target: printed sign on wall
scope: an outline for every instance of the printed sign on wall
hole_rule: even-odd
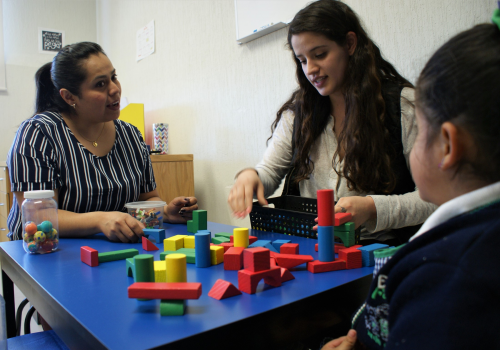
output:
[[[65,37],[65,33],[64,31],[42,28],[38,28],[39,53],[47,53],[51,54],[56,53],[64,46]]]

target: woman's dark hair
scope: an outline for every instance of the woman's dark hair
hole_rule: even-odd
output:
[[[312,3],[297,13],[290,25],[288,33],[288,45],[292,52],[292,56],[296,64],[296,75],[299,87],[277,113],[277,117],[270,128],[273,133],[284,111],[291,110],[295,115],[294,141],[293,146],[296,153],[293,162],[296,173],[294,180],[298,182],[309,177],[315,166],[308,156],[311,148],[326,126],[331,112],[331,102],[328,96],[321,96],[308,80],[303,71],[300,60],[296,58],[291,44],[292,36],[305,32],[312,32],[320,34],[342,46],[346,46],[346,34],[353,31],[357,37],[357,46],[354,53],[349,59],[343,89],[346,107],[344,129],[340,134],[337,151],[333,158],[332,163],[341,150],[345,151],[344,164],[341,176],[346,178],[348,187],[353,190],[389,193],[395,188],[397,178],[391,168],[391,160],[396,156],[389,139],[389,132],[384,125],[386,116],[381,84],[386,81],[395,83],[400,86],[412,87],[411,83],[402,77],[391,64],[382,58],[379,48],[374,44],[362,27],[356,14],[344,3],[334,0],[320,0]]]
[[[46,111],[66,112],[70,110],[70,106],[63,100],[59,93],[60,89],[65,88],[76,96],[80,96],[80,87],[86,77],[86,72],[83,66],[83,61],[91,55],[96,55],[100,53],[105,54],[103,50],[98,44],[90,42],[81,42],[65,46],[58,52],[51,62],[45,64],[35,73],[36,90],[35,113],[40,113]]]
[[[430,59],[421,73],[417,83],[416,94],[416,106],[429,123],[428,142],[430,143],[439,133],[442,123],[449,121],[466,129],[472,135],[476,148],[476,153],[473,159],[467,159],[462,162],[457,169],[457,174],[464,175],[471,175],[477,179],[490,183],[500,181],[500,31],[498,26],[493,24],[480,24],[455,36],[442,46]]]

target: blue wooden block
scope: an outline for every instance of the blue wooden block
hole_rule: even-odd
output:
[[[362,253],[362,266],[364,267],[369,266],[373,266],[375,265],[374,256],[373,252],[376,250],[386,248],[389,246],[384,244],[374,243],[376,244],[373,244],[358,248]]]
[[[318,260],[322,262],[331,262],[335,260],[334,243],[334,226],[318,226]]]
[[[163,229],[143,229],[144,234],[146,237],[150,236],[154,238],[157,244],[158,243],[162,243],[165,238],[165,230]]]
[[[276,240],[272,242],[272,245],[279,253],[280,249],[281,245],[282,245],[286,243],[291,243],[291,240]]]
[[[195,239],[195,261],[196,267],[202,268],[211,266],[211,260],[210,245],[211,233],[208,231],[201,232],[199,231],[194,235]]]
[[[250,248],[259,247],[263,247],[267,244],[269,243],[270,245],[271,241],[269,240],[258,240],[248,246]]]
[[[278,253],[280,252],[276,250],[271,243],[268,243],[264,245],[263,248],[266,248],[273,252]]]

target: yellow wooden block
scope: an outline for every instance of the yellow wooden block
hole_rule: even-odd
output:
[[[167,282],[187,282],[186,254],[170,254],[165,257],[166,269],[167,272],[166,275]]]
[[[144,110],[144,104],[136,103],[130,103],[124,108],[120,111],[120,115],[119,119],[124,121],[137,127],[142,135],[145,141],[145,133]]]
[[[166,261],[162,260],[164,261],[154,261],[154,266],[155,282],[167,282],[166,267]]]
[[[187,236],[185,237],[184,238],[184,247],[187,248],[195,248],[195,237],[193,236]]]
[[[211,260],[211,264],[213,265],[217,265],[224,262],[224,247],[220,246],[210,246]]]
[[[247,248],[249,244],[249,232],[248,228],[234,228],[233,231],[233,237],[234,247],[240,247]]]
[[[175,251],[179,249],[184,247],[184,237],[180,237],[172,236],[174,237],[166,238],[164,241],[164,251]]]

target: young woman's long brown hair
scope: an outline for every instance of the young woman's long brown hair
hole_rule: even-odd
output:
[[[382,83],[386,81],[402,86],[412,87],[411,83],[402,77],[391,64],[382,58],[379,48],[373,43],[361,25],[357,16],[347,5],[335,0],[318,0],[297,13],[290,25],[288,33],[288,46],[292,49],[291,40],[293,35],[305,32],[312,32],[321,34],[341,46],[346,45],[346,34],[353,31],[357,37],[357,46],[354,53],[349,60],[343,88],[346,106],[344,128],[340,134],[338,141],[339,145],[333,159],[337,157],[341,149],[345,151],[344,164],[341,176],[346,178],[349,189],[367,192],[390,193],[396,185],[396,178],[391,168],[391,160],[395,155],[389,139],[389,133],[384,124],[386,116],[385,104],[382,94]],[[308,156],[311,148],[326,126],[332,110],[331,102],[328,96],[321,96],[305,75],[300,62],[292,52],[293,58],[296,64],[296,74],[299,87],[277,113],[277,117],[270,128],[273,133],[284,111],[290,110],[295,113],[294,141],[293,146],[295,153],[293,162],[295,183],[308,178],[315,166]]]

